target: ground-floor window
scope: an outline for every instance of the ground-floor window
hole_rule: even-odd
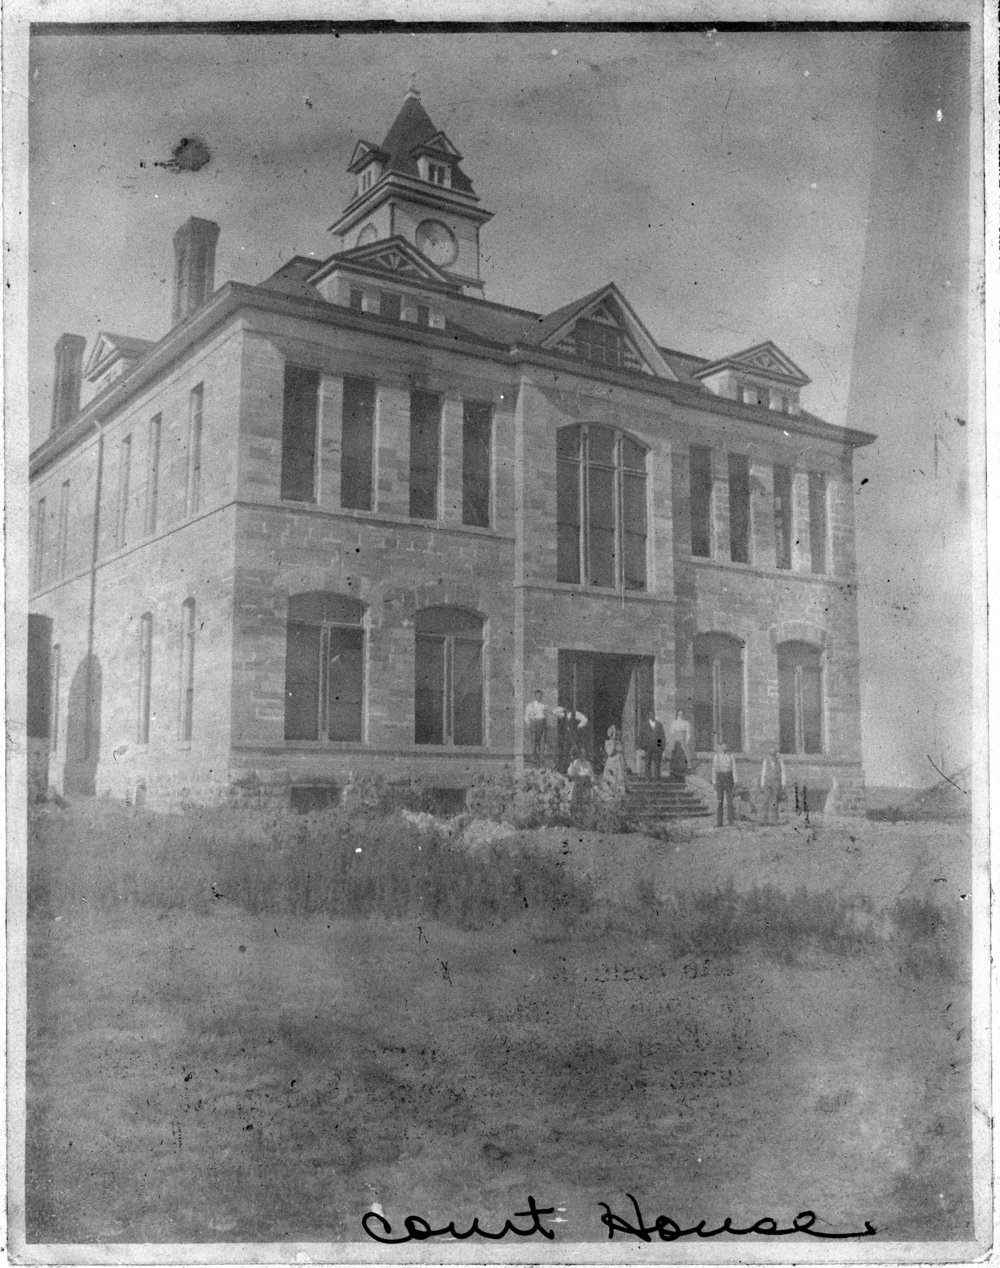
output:
[[[783,753],[821,753],[823,749],[823,708],[821,654],[819,648],[804,642],[788,642],[778,646],[779,724],[779,746]]]
[[[482,745],[483,739],[483,621],[477,614],[456,608],[432,607],[416,613],[415,680],[415,743],[423,744]]]
[[[363,740],[365,659],[364,606],[355,599],[327,592],[311,592],[290,596],[286,639],[285,738],[291,740]]]
[[[196,624],[196,611],[194,598],[188,598],[182,605],[179,717],[178,735],[182,742],[191,742],[193,731],[194,683],[194,667]]]
[[[743,748],[743,642],[723,634],[709,633],[696,635],[694,650],[694,718],[695,746],[700,751],[710,751],[723,740],[733,752]]]

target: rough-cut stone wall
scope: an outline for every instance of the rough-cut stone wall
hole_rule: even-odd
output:
[[[369,338],[350,331],[278,328],[249,332],[243,347],[243,432],[240,485],[243,502],[237,528],[232,779],[278,786],[288,782],[343,782],[351,772],[413,775],[439,786],[467,786],[479,770],[508,762],[515,747],[513,613],[510,599],[513,558],[513,395],[508,375],[499,367],[442,351],[432,354],[387,339],[376,357]],[[366,729],[363,743],[284,741],[285,644],[289,595],[320,589],[356,598],[364,604],[366,639]],[[472,610],[484,619],[485,744],[481,747],[416,745],[414,741],[414,618],[420,608],[445,605]],[[321,375],[315,505],[280,502],[281,388],[285,363],[313,366]],[[377,383],[375,503],[371,512],[344,511],[340,506],[343,376],[373,377]],[[442,408],[438,517],[431,522],[409,517],[409,396],[413,388],[441,394]],[[493,406],[493,515],[490,529],[462,525],[462,400],[490,401]]]
[[[555,702],[559,648],[653,657],[656,708],[663,718],[692,703],[694,637],[700,632],[730,632],[745,642],[745,777],[754,778],[764,751],[777,738],[777,644],[792,637],[812,642],[823,651],[825,752],[787,759],[794,780],[835,792],[836,805],[853,813],[862,803],[851,454],[830,443],[787,436],[783,419],[739,419],[560,370],[516,369],[495,356],[433,347],[419,330],[357,331],[256,312],[229,324],[102,428],[34,481],[31,501],[46,497],[46,554],[31,609],[52,616],[61,663],[50,784],[66,791],[84,766],[96,792],[131,798],[144,783],[148,806],[226,797],[238,783],[285,797],[290,783],[340,783],[365,772],[418,777],[436,786],[466,787],[479,772],[517,763],[524,751],[523,709],[536,684]],[[623,595],[556,581],[556,431],[580,421],[619,427],[648,447],[648,590]],[[285,645],[289,595],[314,590],[353,596],[364,605],[367,660],[365,736],[362,743],[284,741]],[[414,619],[420,608],[442,604],[474,610],[484,619],[485,743],[479,748],[414,744]],[[287,362],[320,372],[315,502],[283,503],[280,497],[283,374]],[[375,500],[370,512],[340,507],[343,376],[366,376],[377,382]],[[439,393],[443,401],[438,516],[431,522],[409,517],[409,402],[412,389]],[[462,401],[491,401],[494,411],[492,523],[487,529],[462,525]],[[713,454],[712,559],[690,558],[690,444],[709,445]],[[750,564],[730,562],[728,452],[747,456],[750,470]],[[196,604],[195,710],[191,743],[178,740],[181,604],[190,596]],[[777,462],[795,470],[792,570],[775,568],[772,470]],[[828,482],[830,573],[812,576],[808,534],[808,471],[825,471]],[[144,611],[154,617],[149,745],[138,744],[139,627]],[[204,383],[200,496],[197,513],[187,504],[190,389]],[[150,421],[162,417],[157,525],[147,533]],[[127,533],[117,540],[120,441],[132,436]],[[83,697],[89,684],[100,726],[85,762],[78,750]],[[71,480],[70,521],[62,573],[56,559],[60,489]],[[104,453],[92,628],[90,567],[99,458]]]
[[[47,541],[45,584],[33,595],[31,607],[53,617],[53,645],[59,648],[54,750],[50,762],[50,786],[71,796],[92,793],[132,799],[139,784],[147,784],[149,806],[216,798],[228,785],[234,547],[233,528],[240,369],[239,341],[230,327],[105,424],[102,436],[88,439],[34,482],[32,497],[45,490],[47,505],[67,477],[72,482],[64,578],[57,581],[56,529]],[[178,739],[181,605],[187,597],[195,600],[194,718],[191,742]],[[139,628],[145,611],[153,619],[149,743],[139,744]],[[203,382],[203,420],[198,507],[188,509],[189,393]],[[156,525],[148,532],[151,420],[161,418]],[[132,436],[125,534],[119,538],[119,461],[121,437]],[[101,489],[96,572],[91,576],[97,485]]]

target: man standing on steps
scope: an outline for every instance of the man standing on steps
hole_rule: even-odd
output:
[[[721,740],[713,757],[713,781],[715,785],[717,797],[717,827],[723,827],[723,807],[724,801],[728,803],[727,807],[728,813],[727,820],[730,827],[735,821],[734,796],[736,780],[736,772],[735,761],[726,742]]]
[[[649,714],[647,726],[643,729],[641,746],[646,750],[646,776],[660,780],[661,776],[661,766],[666,743],[666,737],[663,725],[656,718],[655,711],[651,710]]]
[[[691,723],[686,719],[683,710],[677,709],[670,731],[671,750],[676,743],[681,743],[688,766],[690,767],[692,760],[692,749],[691,745],[692,735]]]
[[[546,730],[546,710],[543,700],[543,693],[541,689],[536,689],[533,700],[527,705],[525,712],[525,721],[528,727],[531,741],[531,755],[532,761],[539,765],[541,764]]]

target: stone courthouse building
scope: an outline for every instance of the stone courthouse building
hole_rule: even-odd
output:
[[[332,229],[337,250],[324,261],[296,256],[259,285],[214,282],[217,225],[192,218],[176,232],[173,324],[157,343],[101,331],[88,356],[82,336],[63,334],[56,348],[51,434],[31,453],[31,726],[38,755],[47,754],[49,785],[69,795],[108,794],[161,806],[218,798],[248,784],[295,798],[369,771],[413,776],[436,788],[465,788],[481,773],[517,765],[527,750],[524,709],[539,687],[549,707],[577,708],[590,720],[582,735],[598,755],[609,724],[622,728],[629,757],[650,708],[668,722],[679,707],[692,719],[700,763],[722,738],[752,767],[776,743],[797,781],[836,793],[838,809],[858,807],[862,793],[851,453],[873,437],[821,421],[800,403],[809,378],[771,341],[714,360],[662,347],[613,282],[549,313],[530,312],[488,301],[480,275],[479,237],[489,220],[456,149],[411,89],[382,143],[359,141],[349,165],[355,188]]]

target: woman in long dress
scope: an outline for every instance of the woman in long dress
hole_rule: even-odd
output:
[[[611,745],[610,751],[603,771],[602,782],[605,790],[616,796],[624,796],[626,792],[626,766],[623,747],[620,741],[615,739],[606,742],[606,748]]]

